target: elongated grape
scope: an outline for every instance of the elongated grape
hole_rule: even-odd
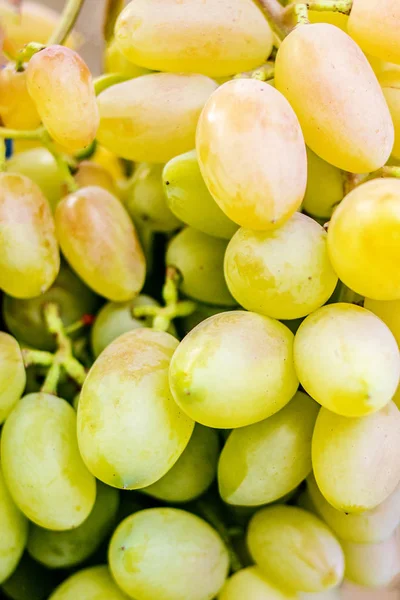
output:
[[[17,71],[14,63],[8,63],[0,72],[0,115],[5,126],[18,129],[35,129],[40,125],[41,119],[37,111],[34,103],[27,90],[26,77],[26,71]]]
[[[275,584],[294,591],[315,592],[320,592],[334,587],[342,581],[344,570],[344,561],[343,552],[339,543],[328,527],[314,515],[297,507],[278,505],[259,510],[250,521],[247,536],[247,542],[252,556],[258,566]]]
[[[169,378],[172,393],[177,403],[190,417],[206,426],[220,428],[231,428],[242,427],[262,420],[277,412],[287,404],[297,390],[298,382],[294,369],[292,354],[293,334],[283,325],[277,321],[254,313],[239,311],[232,311],[218,314],[204,321],[189,333],[176,349],[170,365]]]
[[[55,280],[59,269],[60,260],[55,231],[54,223],[48,203],[38,186],[32,181],[23,175],[8,173],[0,173],[0,287],[8,294],[17,298],[30,298],[38,296],[47,290]]]
[[[7,598],[14,600],[46,600],[59,582],[59,575],[50,571],[31,559],[27,553],[24,554],[10,577],[5,581],[1,587]]]
[[[126,211],[118,199],[104,189],[97,186],[89,186],[71,194],[62,200],[57,207],[55,217],[57,234],[63,254],[84,282],[96,292],[110,300],[122,302],[131,299],[139,293],[143,285],[145,276],[145,260],[133,225]]]
[[[90,72],[85,62],[76,52],[63,46],[52,45],[34,55],[27,65],[27,85],[29,93],[34,101],[38,112],[44,125],[54,139],[69,151],[76,151],[88,146],[95,138],[99,122],[99,115]]]
[[[399,347],[400,347],[400,300],[388,301],[383,301],[373,300],[366,298],[364,302],[364,307],[372,312],[376,315],[388,326],[396,340]]]
[[[392,150],[394,135],[392,120],[381,89],[369,63],[356,43],[345,33],[335,26],[325,23],[296,27],[285,39],[278,50],[275,67],[275,85],[290,102],[300,122],[307,145],[320,157],[339,168],[356,173],[373,171],[385,164]],[[303,67],[307,60],[307,70]]]
[[[194,150],[174,158],[165,165],[162,176],[168,205],[171,210],[181,221],[202,232],[212,236],[230,239],[238,226],[228,218],[219,207],[205,185],[198,163],[196,151]]]
[[[121,157],[139,162],[165,163],[173,157],[194,148],[195,142],[195,135],[198,118],[205,103],[217,86],[214,81],[202,75],[192,74],[179,74],[157,73],[142,76],[110,87],[97,96],[100,115],[100,124],[97,136],[101,144]]]
[[[208,189],[224,213],[233,221],[244,227],[259,230],[271,229],[282,225],[300,206],[306,189],[307,169],[306,151],[302,132],[296,116],[286,99],[269,84],[252,79],[240,79],[224,83],[209,99],[199,119],[196,138],[196,144],[200,168]]]
[[[394,403],[390,402],[387,406],[375,413],[364,417],[350,419],[336,414],[322,407],[317,419],[312,442],[312,460],[316,482],[325,499],[336,509],[351,513],[361,513],[375,508],[389,497],[400,483],[400,412]]]
[[[138,512],[125,519],[119,526],[112,537],[109,550],[109,560],[111,571],[117,584],[131,597],[142,600],[207,600],[212,598],[219,592],[227,576],[229,559],[227,551],[217,532],[199,517],[185,511],[169,508],[157,508]]]
[[[400,71],[399,68],[397,70],[393,69],[389,69],[381,74],[379,76],[379,81],[383,91],[393,121],[395,136],[392,152],[392,156],[397,159],[400,159]]]
[[[400,181],[393,178],[382,179],[367,182],[357,187],[345,197],[333,214],[328,231],[328,250],[333,267],[341,280],[350,288],[361,295],[377,300],[393,300],[400,299],[400,274],[397,268],[400,260],[400,247],[397,237],[400,225]]]
[[[181,275],[180,289],[186,295],[196,300],[207,303],[225,306],[231,306],[236,304],[229,291],[226,284],[223,267],[224,257],[228,241],[209,236],[188,226],[176,235],[169,244],[166,255],[166,262],[168,266],[175,267]]]
[[[277,588],[267,579],[257,567],[248,567],[234,574],[228,579],[219,596],[219,600],[243,600],[247,598],[254,600],[294,600],[295,596],[290,593]]]
[[[219,449],[218,435],[214,430],[196,424],[188,444],[174,466],[160,479],[150,486],[141,490],[145,493],[165,502],[174,503],[188,502],[203,494],[211,484],[216,475]]]
[[[75,180],[80,187],[97,186],[105,189],[115,196],[118,194],[118,189],[116,184],[108,170],[107,170],[102,166],[92,161],[81,161],[75,174]]]
[[[114,37],[107,45],[104,51],[103,62],[105,73],[120,73],[130,78],[136,77],[150,73],[150,70],[133,63],[126,58],[120,49]]]
[[[75,573],[65,580],[52,594],[48,600],[129,600],[128,598],[116,584],[113,579],[107,566],[96,566],[84,569]]]
[[[2,430],[1,445],[2,462],[5,481],[16,504],[31,521],[40,526],[58,531],[77,527],[88,517],[94,505],[96,493],[95,480],[86,468],[80,456],[76,439],[76,418],[75,411],[66,401],[49,394],[37,393],[27,395],[21,400],[8,418]]]
[[[4,332],[0,332],[0,424],[4,422],[20,398],[24,390],[26,382],[26,377],[23,359],[18,342],[10,335]]]
[[[344,180],[342,172],[337,168],[323,160],[307,147],[308,173],[307,187],[303,202],[303,210],[314,217],[328,219],[331,215],[335,207],[344,198]]]
[[[135,489],[149,486],[167,473],[185,449],[193,430],[194,424],[174,403],[168,384],[168,369],[170,360],[178,342],[170,334],[142,328],[131,331],[114,340],[98,358],[89,373],[82,389],[78,410],[78,441],[82,456],[89,469],[97,478],[111,486],[127,489]]]
[[[227,248],[224,265],[225,275],[229,290],[238,303],[248,310],[279,319],[294,319],[306,316],[326,302],[333,292],[337,283],[337,277],[330,263],[327,247],[327,236],[325,230],[313,219],[300,213],[296,213],[277,230],[269,231],[254,231],[242,228],[234,235]]]

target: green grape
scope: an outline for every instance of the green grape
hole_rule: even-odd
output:
[[[301,384],[310,396],[326,408],[340,415],[348,417],[359,417],[375,412],[387,404],[393,396],[399,383],[400,373],[400,359],[398,346],[388,327],[372,313],[361,307],[347,303],[335,303],[323,307],[306,318],[300,326],[296,334],[294,344],[294,360],[297,374]]]
[[[155,508],[137,512],[123,521],[116,530],[111,540],[109,551],[109,562],[112,573],[116,582],[129,596],[138,600],[209,600],[219,592],[227,576],[229,560],[227,550],[217,532],[199,517],[185,511],[171,508]]]
[[[342,580],[344,572],[344,559],[343,552],[339,543],[328,527],[316,516],[299,508],[291,506],[278,505],[262,509],[255,514],[251,521],[248,529],[247,540],[251,554],[258,566],[275,584],[294,591],[319,592],[336,587]]]
[[[400,300],[386,301],[373,300],[365,297],[364,307],[372,312],[376,315],[388,326],[396,340],[399,347],[400,347]]]
[[[220,495],[224,501],[234,505],[251,506],[267,504],[276,501],[299,485],[311,471],[311,443],[313,430],[319,409],[318,405],[302,392],[297,392],[292,400],[277,413],[261,422],[234,430],[230,435],[221,453],[218,470],[218,476]]]
[[[86,314],[92,314],[97,311],[99,304],[99,298],[62,262],[58,276],[50,288],[43,294],[35,298],[25,299],[17,299],[10,296],[4,295],[3,300],[3,317],[8,329],[22,343],[37,349],[52,351],[57,347],[54,338],[49,332],[44,317],[43,310],[46,304],[52,302],[58,305],[61,318],[65,326],[71,325],[80,319]]]
[[[344,193],[344,179],[342,171],[322,159],[307,147],[308,176],[306,192],[304,197],[302,206],[304,211],[309,214],[320,219],[329,219],[336,205],[343,199]]]
[[[120,73],[130,78],[136,77],[150,73],[150,70],[135,64],[126,59],[120,50],[114,37],[108,43],[104,51],[104,55],[103,59],[104,65],[104,73]]]
[[[168,232],[176,230],[181,224],[180,220],[173,214],[168,206],[166,195],[164,192],[162,179],[163,165],[145,163],[141,163],[136,168],[128,193],[125,203],[126,208],[134,222],[138,222],[154,231],[161,232]]]
[[[219,442],[217,432],[212,429],[196,424],[188,444],[183,452],[171,469],[160,479],[150,486],[141,491],[167,503],[174,503],[189,502],[204,493],[211,484],[216,475],[219,451]]]
[[[217,314],[231,310],[232,310],[232,307],[220,307],[197,302],[195,311],[191,314],[187,316],[180,319],[180,323],[182,324],[182,328],[185,335],[191,331],[195,327],[203,321],[208,318]]]
[[[3,476],[3,469],[0,464],[0,529],[1,533],[0,540],[0,583],[3,583],[14,571],[17,566],[25,547],[28,535],[28,522],[25,516],[20,511],[15,504],[6,486],[5,480]],[[4,463],[4,456],[2,456],[2,463]]]
[[[91,160],[84,160],[79,163],[78,168],[74,176],[75,180],[79,187],[97,186],[105,189],[115,196],[118,196],[119,191],[118,190],[117,185],[109,171],[103,166]]]
[[[0,332],[0,425],[4,422],[20,398],[24,390],[26,383],[26,374],[21,350],[17,341],[10,335],[4,332]]]
[[[25,552],[16,569],[11,576],[4,583],[1,587],[7,598],[14,600],[47,600],[50,594],[59,581],[59,577],[54,573],[45,568],[31,559],[29,555]]]
[[[92,510],[88,517],[80,526],[68,531],[53,531],[32,525],[30,529],[27,547],[29,554],[38,562],[49,568],[68,568],[80,564],[92,555],[106,537],[112,530],[115,523],[119,502],[118,491],[97,481],[97,489],[96,500]]]
[[[209,192],[202,177],[195,150],[175,157],[165,165],[162,175],[167,202],[170,209],[181,221],[202,232],[212,236],[230,239],[239,227],[225,215]]]
[[[400,481],[400,446],[398,442],[400,427],[400,413],[395,403],[391,402],[382,409],[370,415],[351,419],[335,414],[324,408],[320,411],[314,431],[312,445],[312,459],[315,478],[320,491],[328,502],[338,510],[351,513],[360,513],[374,509],[393,493]]]
[[[400,522],[400,483],[392,493],[380,504],[374,509],[357,514],[353,514],[340,511],[330,505],[321,493],[316,483],[314,476],[310,475],[307,481],[309,495],[316,510],[323,519],[336,535],[343,540],[360,544],[371,544],[380,542],[390,537]]]
[[[223,264],[227,241],[209,236],[197,230],[187,227],[177,234],[169,244],[166,255],[167,266],[175,267],[179,272],[182,278],[180,289],[184,294],[196,300],[206,303],[225,306],[235,305],[235,301],[230,294],[226,284],[223,269]]]
[[[87,377],[81,392],[78,410],[78,442],[83,459],[91,472],[100,480],[114,487],[133,489],[147,487],[165,475],[178,459],[187,445],[195,425],[178,407],[171,396],[168,383],[168,367],[178,341],[168,333],[142,328],[130,331],[114,340],[96,360]]]
[[[227,248],[225,256],[225,277],[230,291],[235,299],[245,308],[278,319],[295,319],[305,316],[325,303],[334,291],[337,283],[337,277],[330,263],[327,248],[327,235],[324,229],[310,217],[297,212],[276,231],[254,231],[242,228],[234,235]]]
[[[218,314],[201,323],[185,337],[175,352],[170,365],[169,377],[172,394],[183,411],[196,421],[210,427],[223,428],[243,427],[264,419],[275,413],[287,404],[297,390],[298,382],[295,372],[292,357],[293,334],[283,325],[277,321],[257,314],[243,311],[231,311]]]
[[[24,396],[8,418],[3,428],[1,440],[1,452],[4,478],[15,502],[22,512],[35,524],[58,531],[77,527],[88,517],[94,505],[96,493],[95,480],[87,470],[80,456],[76,439],[76,418],[75,411],[66,401],[49,394],[35,393]]]
[[[75,573],[68,578],[54,591],[48,600],[130,600],[119,588],[113,580],[107,566],[96,566],[84,569]]]
[[[296,597],[289,592],[277,588],[267,579],[257,567],[252,566],[241,570],[230,577],[227,581],[219,597],[219,600],[294,600]]]

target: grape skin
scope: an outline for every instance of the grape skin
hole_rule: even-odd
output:
[[[21,350],[17,341],[10,335],[4,332],[0,332],[0,425],[4,422],[20,398],[24,390],[26,382],[26,374]]]
[[[70,576],[58,587],[54,591],[48,600],[129,600],[127,596],[121,591],[112,578],[107,566],[94,566],[77,572]]]
[[[268,579],[264,577],[260,570],[256,567],[248,567],[232,575],[227,581],[219,597],[219,600],[244,600],[244,598],[251,598],[255,600],[293,600],[297,597],[272,585]]]

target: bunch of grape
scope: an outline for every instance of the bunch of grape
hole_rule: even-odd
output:
[[[320,0],[289,4],[275,0],[131,0],[106,2],[104,73],[95,80],[77,50],[81,39],[72,29],[84,0],[68,0],[61,16],[30,2],[0,1],[1,44],[4,59],[0,79],[0,283],[3,320],[0,335],[0,587],[10,600],[332,600],[352,597],[363,588],[378,588],[377,599],[396,586],[400,565],[400,0]]]

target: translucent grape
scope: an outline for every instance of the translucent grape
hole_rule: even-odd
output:
[[[117,584],[131,597],[141,600],[209,600],[219,592],[227,576],[229,559],[227,551],[219,535],[204,521],[191,513],[171,508],[155,508],[137,512],[123,521],[116,530],[111,540],[109,551],[109,560],[111,571]]]
[[[20,398],[24,390],[26,382],[26,377],[23,359],[20,348],[17,341],[10,335],[4,332],[0,332],[0,424],[4,422]]]
[[[162,477],[172,467],[184,450],[192,433],[194,424],[174,403],[168,384],[168,369],[170,360],[178,342],[170,334],[143,328],[131,331],[114,340],[97,359],[90,371],[82,389],[78,410],[78,438],[81,454],[90,471],[99,479],[112,486],[127,489],[136,489],[150,485]]]
[[[271,53],[273,41],[272,31],[259,9],[249,0],[183,0],[178,3],[173,0],[136,0],[129,3],[119,16],[115,29],[115,36],[121,50],[130,61],[155,70],[164,71],[201,73],[212,76],[220,77],[251,69],[260,65]]]
[[[299,208],[305,193],[307,174],[306,150],[300,125],[290,105],[280,93],[268,84],[254,79],[239,79],[223,84],[211,97],[204,108],[198,123],[196,144],[200,168],[208,189],[224,213],[233,221],[244,227],[258,230],[274,228],[281,225]]]
[[[231,428],[242,427],[262,420],[277,412],[287,404],[297,390],[298,382],[294,369],[292,354],[293,335],[284,325],[270,318],[244,311],[232,311],[218,314],[201,323],[186,336],[175,352],[171,362],[169,376],[171,390],[177,403],[190,417],[206,426],[220,428]]]
[[[52,591],[59,581],[59,575],[46,569],[41,565],[31,559],[29,555],[25,553],[19,562],[17,567],[12,574],[4,583],[1,587],[8,599],[15,600],[44,600],[48,598]]]
[[[393,300],[400,299],[400,273],[398,267],[400,259],[400,245],[398,241],[398,233],[400,225],[400,181],[393,178],[379,178],[360,185],[347,195],[334,212],[328,230],[328,248],[332,264],[340,279],[350,288],[361,295],[377,300]]]
[[[182,277],[180,288],[184,294],[196,300],[207,303],[225,306],[231,306],[236,304],[227,287],[224,275],[223,264],[227,241],[209,236],[188,226],[176,235],[169,244],[166,255],[166,262],[168,266],[176,267]]]
[[[8,294],[18,298],[31,298],[39,295],[47,290],[54,281],[58,273],[60,260],[55,233],[54,223],[48,203],[38,186],[32,181],[23,175],[7,173],[0,173],[0,287]]]
[[[381,89],[369,63],[356,43],[345,33],[331,24],[319,23],[295,28],[285,39],[278,50],[275,68],[275,85],[288,99],[299,119],[307,145],[320,157],[335,166],[350,172],[361,173],[376,170],[386,163],[392,149],[394,136],[392,120]]]
[[[337,168],[323,160],[307,147],[308,171],[308,178],[306,191],[303,202],[303,210],[307,213],[320,219],[328,219],[331,215],[336,205],[343,199],[344,193],[344,184],[342,172]]]
[[[181,221],[202,232],[212,236],[230,239],[238,227],[224,214],[207,189],[201,174],[195,149],[174,158],[165,165],[163,172],[164,188],[169,208]]]
[[[27,85],[29,93],[34,101],[39,114],[44,125],[52,137],[65,148],[72,152],[88,146],[95,138],[99,122],[99,114],[90,72],[85,62],[76,52],[63,46],[52,45],[34,55],[27,65]]]
[[[250,506],[266,504],[276,501],[299,485],[311,471],[311,442],[313,430],[319,409],[318,405],[302,392],[297,392],[292,400],[277,413],[261,422],[234,430],[230,435],[221,453],[218,472],[220,494],[224,501],[236,505]]]
[[[96,566],[84,569],[75,573],[69,577],[54,591],[48,600],[129,600],[116,584],[111,576],[107,566]]]
[[[173,157],[194,148],[197,122],[201,111],[210,94],[216,89],[217,85],[214,81],[202,75],[192,74],[179,74],[157,73],[142,76],[110,87],[98,95],[98,105],[101,119],[97,137],[101,144],[121,157],[138,162],[146,162],[165,163]]]
[[[343,552],[339,543],[330,530],[320,519],[308,512],[292,506],[278,505],[262,509],[256,513],[250,522],[247,537],[247,542],[252,556],[260,569],[268,575],[275,584],[294,591],[317,592],[323,591],[334,587],[342,581],[344,570],[344,561]]]
[[[294,600],[295,596],[290,593],[277,588],[266,578],[258,568],[253,566],[241,570],[230,577],[227,581],[219,597],[219,600],[242,600],[246,599],[259,600]]]
[[[325,498],[333,507],[344,512],[357,513],[374,509],[393,493],[400,481],[400,446],[398,442],[400,434],[400,412],[392,401],[381,410],[365,417],[349,419],[322,408],[317,419],[312,442],[312,462],[317,485]]]
[[[95,291],[110,300],[121,302],[131,299],[139,293],[143,285],[145,276],[145,260],[133,225],[128,214],[118,199],[104,189],[97,186],[89,186],[71,194],[62,200],[57,207],[55,217],[57,233],[62,251],[69,263],[85,283]]]
[[[40,125],[41,120],[34,103],[27,90],[26,77],[26,71],[17,71],[14,63],[8,63],[0,72],[0,115],[4,125],[7,127],[19,129],[35,129]]]
[[[384,301],[372,300],[368,298],[365,298],[364,307],[372,312],[376,315],[388,326],[396,340],[399,347],[400,347],[400,300],[388,301]]]
[[[118,194],[118,189],[116,184],[108,170],[107,170],[102,166],[92,161],[86,160],[88,161],[81,161],[75,174],[75,180],[80,187],[97,186],[105,189],[115,196]]]
[[[325,230],[313,219],[300,213],[296,213],[277,230],[264,232],[241,228],[233,237],[228,246],[225,256],[225,277],[231,294],[245,309],[279,319],[295,319],[305,316],[326,302],[333,292],[337,283],[337,277],[330,263],[327,248],[327,236]]]
[[[392,151],[392,156],[400,160],[400,71],[398,70],[391,69],[379,75],[379,81],[382,87],[383,92],[390,111],[393,122],[395,134],[394,145]]]
[[[148,69],[132,63],[122,54],[114,37],[107,45],[104,51],[104,56],[103,60],[105,73],[120,73],[130,78],[137,77],[151,72]]]

